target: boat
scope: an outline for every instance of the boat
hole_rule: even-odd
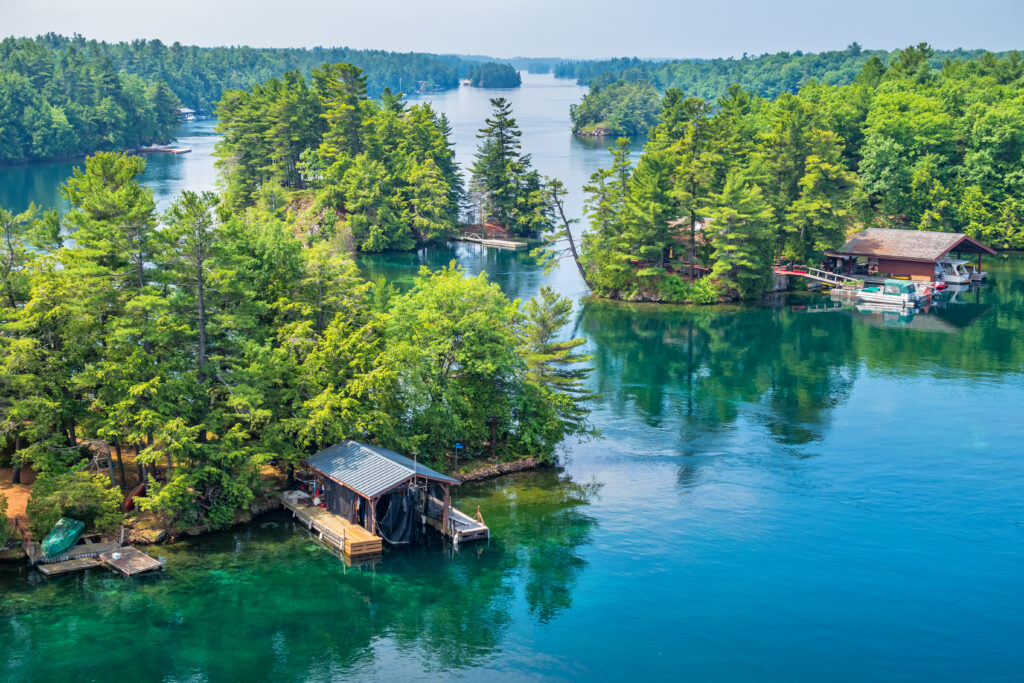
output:
[[[916,306],[923,298],[919,292],[916,284],[912,282],[893,279],[886,279],[881,287],[866,287],[856,291],[856,297],[858,301],[894,306],[903,308]]]
[[[45,557],[50,558],[58,557],[67,553],[73,548],[83,533],[85,526],[83,522],[69,518],[62,517],[42,542],[41,549]]]
[[[936,262],[936,275],[949,284],[969,284],[971,281],[971,274],[966,267],[969,262],[965,260],[944,258]]]
[[[987,271],[978,271],[975,265],[968,264],[964,266],[969,276],[971,283],[979,283],[987,279]]]

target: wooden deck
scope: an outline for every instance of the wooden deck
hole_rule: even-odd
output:
[[[382,539],[359,525],[348,521],[322,508],[303,504],[297,492],[288,491],[282,498],[284,507],[291,511],[294,517],[310,530],[318,532],[318,538],[336,549],[340,550],[351,559],[382,554]]]
[[[447,528],[442,528],[443,502],[430,495],[427,506],[426,523],[450,539],[456,547],[462,543],[489,539],[489,528],[480,520],[474,518],[451,506]]]
[[[100,566],[103,564],[101,560],[95,557],[84,557],[80,558],[45,564],[40,564],[35,567],[46,576],[55,576],[84,570]]]
[[[128,546],[102,553],[98,559],[104,564],[120,572],[126,576],[130,576],[155,570],[162,569],[163,565],[160,561],[149,556],[133,546]]]
[[[457,241],[469,242],[498,248],[516,250],[525,248],[529,245],[523,242],[489,237],[476,234],[470,234],[466,235],[458,235],[451,238]]]
[[[36,566],[44,564],[50,564],[85,558],[94,558],[105,552],[119,548],[119,544],[115,541],[97,543],[86,541],[75,546],[67,553],[60,556],[49,558],[43,555],[38,543],[32,543],[26,547],[26,552],[29,556],[30,564]]]

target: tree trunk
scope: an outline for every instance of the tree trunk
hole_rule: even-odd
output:
[[[589,289],[594,289],[588,279],[585,269],[580,261],[574,238],[570,228],[570,225],[565,215],[563,204],[559,198],[555,196],[554,200],[559,212],[562,221],[565,228],[572,256],[582,279]]]
[[[110,447],[109,443],[108,441],[106,448],[108,460],[108,469],[109,477],[111,482],[111,486],[116,485],[116,481],[115,474],[113,466],[113,458]]]
[[[689,275],[692,283],[695,279],[695,258],[696,254],[695,231],[696,220],[691,210],[690,229],[690,238],[691,238],[689,250]]]
[[[115,442],[114,446],[119,468],[121,481],[121,489],[124,490],[125,486],[126,478],[121,448],[119,442]]]

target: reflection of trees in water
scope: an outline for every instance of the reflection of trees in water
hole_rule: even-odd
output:
[[[107,678],[112,667],[131,666],[134,674],[148,670],[172,678],[309,680],[371,673],[393,666],[436,672],[475,666],[501,649],[520,591],[533,618],[546,623],[572,605],[572,593],[586,565],[579,548],[589,542],[596,522],[581,509],[597,493],[598,485],[578,485],[551,469],[464,487],[457,505],[471,511],[481,504],[494,537],[488,545],[468,545],[457,553],[440,545],[390,550],[376,567],[353,569],[293,530],[290,518],[276,516],[277,528],[250,527],[157,549],[169,566],[165,575],[127,581],[99,570],[33,586],[20,577],[0,583],[5,599],[0,611],[0,636],[6,651],[20,653],[0,664],[0,679],[23,679],[43,661],[57,677],[63,672],[76,678]]]
[[[778,442],[801,445],[819,439],[830,410],[847,398],[856,374],[856,356],[852,342],[852,322],[835,317],[825,326],[816,317],[765,308],[666,308],[593,302],[586,305],[582,329],[593,341],[596,389],[618,411],[626,411],[631,404],[649,424],[660,425],[667,419],[682,419],[683,445],[726,430],[744,415],[762,424]]]

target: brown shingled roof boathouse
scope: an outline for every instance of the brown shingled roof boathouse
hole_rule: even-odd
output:
[[[938,281],[959,285],[983,281],[987,274],[982,269],[982,254],[995,255],[994,250],[965,234],[915,230],[870,228],[853,235],[840,249],[826,252],[831,272],[861,277],[868,281],[882,281],[885,277],[925,282]],[[971,265],[964,255],[977,255],[976,265]]]
[[[343,553],[347,559],[364,559],[382,553],[382,540],[394,545],[413,543],[424,535],[428,527],[439,532],[457,547],[462,543],[489,539],[489,530],[478,511],[474,519],[451,505],[450,488],[462,482],[388,449],[350,440],[344,440],[305,459],[306,471],[295,474],[299,489],[285,492],[282,503],[297,519],[321,540]]]

